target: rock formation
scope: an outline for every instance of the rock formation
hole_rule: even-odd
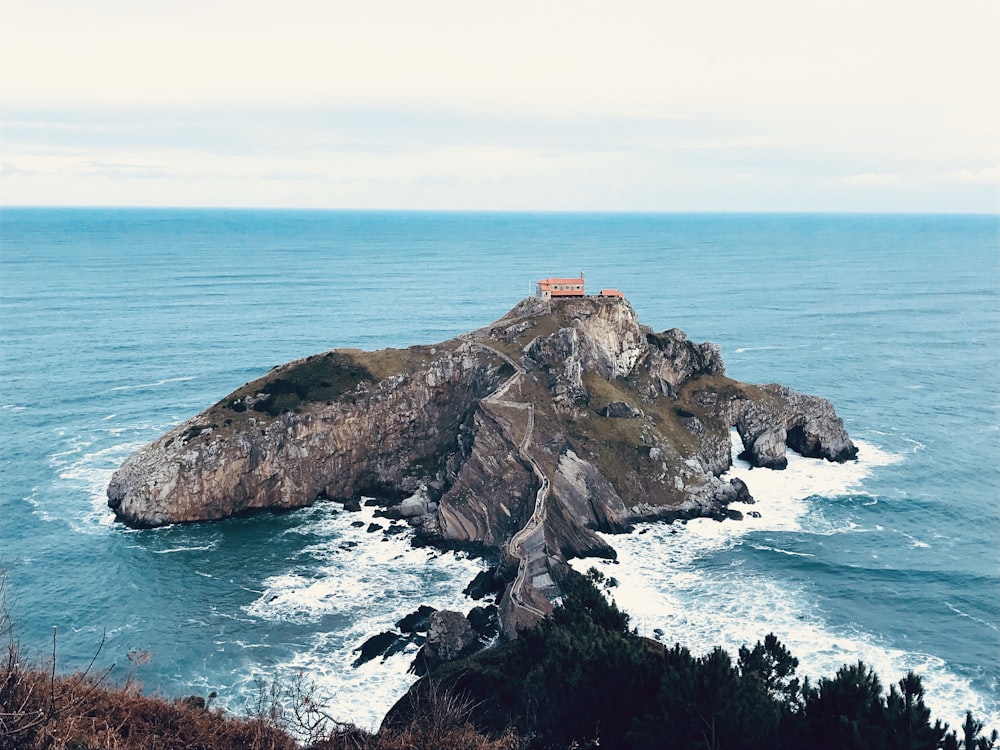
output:
[[[525,299],[494,324],[441,344],[375,352],[340,349],[279,366],[132,455],[115,473],[108,489],[109,505],[123,522],[138,527],[223,518],[258,510],[302,507],[324,498],[355,502],[362,495],[374,497],[398,518],[406,518],[424,541],[446,544],[467,543],[501,551],[511,581],[501,605],[506,626],[529,621],[550,610],[570,556],[615,554],[594,530],[621,531],[637,520],[722,515],[730,501],[747,498],[747,486],[718,478],[730,465],[730,429],[735,427],[754,466],[785,468],[787,447],[812,457],[845,462],[858,453],[829,401],[775,385],[753,386],[727,378],[717,345],[692,343],[677,328],[657,334],[640,324],[626,299],[589,297],[555,300]]]

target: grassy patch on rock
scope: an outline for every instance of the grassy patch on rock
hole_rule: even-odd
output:
[[[242,386],[206,411],[197,424],[188,427],[180,438],[186,443],[204,434],[244,431],[250,425],[262,426],[285,413],[299,413],[316,405],[330,405],[341,401],[355,402],[364,389],[359,392],[359,386],[373,387],[388,377],[414,371],[431,363],[437,356],[449,353],[455,347],[445,344],[434,347],[417,346],[404,349],[388,349],[372,352],[346,348],[337,349],[303,358],[274,368],[265,375]]]

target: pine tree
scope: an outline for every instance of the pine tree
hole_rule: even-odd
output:
[[[754,675],[761,680],[765,689],[769,695],[789,708],[796,704],[800,691],[800,683],[794,676],[798,661],[777,638],[774,634],[769,633],[762,644],[759,640],[751,651],[745,646],[740,647],[738,661],[741,674],[746,679]]]
[[[971,711],[967,711],[965,720],[962,726],[963,736],[962,747],[966,750],[994,750],[998,741],[998,733],[996,729],[992,731],[989,737],[980,736],[985,724],[973,718]]]
[[[805,694],[802,726],[808,745],[816,749],[859,750],[886,746],[884,727],[885,704],[882,695],[882,687],[875,672],[860,661],[855,665],[846,665],[839,670],[834,678],[823,678]]]
[[[901,750],[936,750],[943,739],[947,729],[939,720],[932,726],[930,722],[930,710],[925,706],[923,698],[924,692],[920,678],[911,671],[898,683],[899,691],[892,685],[886,704],[887,737],[890,748]]]

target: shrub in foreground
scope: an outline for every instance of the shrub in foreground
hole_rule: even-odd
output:
[[[599,593],[597,576],[578,580],[553,615],[512,642],[445,665],[421,679],[391,711],[379,733],[372,734],[335,720],[302,678],[290,686],[261,686],[257,702],[245,717],[234,717],[196,697],[174,700],[144,696],[134,683],[114,688],[105,684],[108,673],[56,676],[55,655],[46,669],[23,664],[3,609],[0,577],[0,643],[6,643],[0,664],[0,750],[376,750],[549,750],[698,748],[736,750],[810,748],[920,750],[997,750],[997,732],[983,736],[983,724],[968,714],[959,734],[929,717],[919,676],[909,673],[885,693],[876,673],[860,661],[812,684],[794,677],[798,662],[772,634],[751,648],[741,648],[736,662],[720,647],[699,658],[679,644],[670,648],[629,631],[629,618]]]

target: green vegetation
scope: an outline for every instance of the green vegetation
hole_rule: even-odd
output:
[[[578,578],[552,616],[516,640],[442,667],[423,679],[394,707],[380,733],[372,734],[335,720],[336,707],[322,704],[304,679],[290,686],[262,685],[244,717],[231,716],[199,696],[175,700],[143,695],[133,675],[144,655],[129,655],[134,667],[123,687],[104,684],[112,670],[57,677],[55,639],[51,663],[42,667],[25,665],[2,606],[3,582],[0,576],[0,634],[6,646],[0,661],[0,750],[182,750],[302,750],[524,750],[705,748],[709,750],[767,748],[927,750],[997,750],[997,732],[983,736],[983,725],[969,714],[957,733],[930,719],[919,677],[910,672],[885,694],[877,675],[860,661],[813,685],[794,676],[798,662],[772,634],[751,648],[741,648],[735,662],[722,648],[697,658],[681,645],[667,647],[631,632],[628,617],[605,599],[597,585],[610,585],[597,571]]]
[[[187,442],[211,431],[245,430],[250,417],[259,425],[288,412],[298,413],[314,404],[326,405],[343,400],[354,402],[356,388],[362,384],[375,384],[393,375],[414,371],[432,361],[439,351],[447,349],[451,344],[447,343],[436,347],[417,346],[404,349],[387,349],[375,352],[367,352],[357,349],[338,349],[297,360],[274,368],[264,376],[246,384],[206,411],[203,416],[203,422],[188,428],[180,439]]]
[[[266,394],[266,398],[256,401],[251,407],[254,411],[266,413],[273,417],[285,412],[297,410],[302,403],[319,402],[331,402],[357,387],[361,382],[374,382],[375,378],[369,370],[360,364],[350,355],[334,351],[321,355],[317,355],[292,363],[267,376],[259,387],[259,393]],[[237,397],[230,400],[228,405],[235,411],[246,410],[246,402]]]
[[[938,722],[931,723],[919,677],[910,672],[885,694],[875,673],[863,663],[843,667],[834,677],[820,679],[815,686],[794,676],[798,662],[773,634],[751,648],[741,648],[736,661],[720,647],[699,658],[679,644],[670,648],[640,637],[628,628],[628,617],[607,601],[596,586],[602,577],[593,570],[590,577],[578,579],[553,615],[515,641],[440,668],[431,678],[443,689],[468,696],[478,705],[472,719],[484,730],[496,732],[513,726],[529,748],[602,747],[638,750],[668,748],[808,748],[842,750],[878,748],[916,750],[939,748],[987,750],[996,747],[996,736],[982,737],[982,726],[969,715],[962,739]],[[403,702],[389,718],[406,722],[413,718]],[[419,694],[430,683],[419,683],[413,690]]]
[[[684,423],[692,418],[698,418],[702,429],[714,435],[718,441],[728,442],[728,428],[713,412],[698,403],[693,394],[704,389],[729,395],[740,390],[740,384],[722,376],[698,376],[684,385],[677,399],[662,399],[650,402],[639,399],[636,389],[637,384],[629,380],[606,380],[591,371],[583,375],[584,385],[590,395],[589,416],[586,420],[563,420],[558,428],[568,436],[575,450],[592,462],[611,483],[622,497],[645,497],[651,502],[681,503],[686,497],[683,490],[660,484],[656,489],[642,483],[662,473],[661,464],[666,463],[670,476],[681,475],[684,458],[700,452],[697,435]],[[596,417],[598,410],[618,400],[641,409],[645,418],[623,419]],[[650,447],[659,448],[656,460],[650,458]]]
[[[123,685],[108,684],[115,665],[97,672],[93,670],[101,651],[100,645],[88,670],[69,676],[57,675],[57,640],[54,632],[51,662],[40,666],[26,663],[15,638],[4,604],[4,577],[0,571],[0,750],[432,750],[518,750],[523,746],[511,731],[492,738],[476,730],[470,722],[471,705],[459,696],[431,691],[415,707],[416,720],[395,730],[372,734],[333,719],[333,710],[318,700],[314,689],[302,677],[291,686],[261,684],[243,716],[235,716],[211,705],[216,696],[170,699],[144,695],[134,676],[149,655],[138,651],[129,654],[131,669]]]

